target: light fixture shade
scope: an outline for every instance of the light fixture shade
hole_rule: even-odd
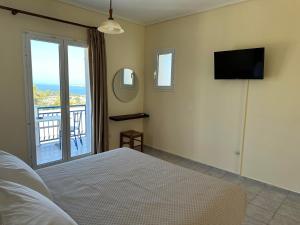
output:
[[[120,25],[120,24],[115,21],[112,19],[108,19],[108,20],[102,23],[98,29],[101,33],[102,32],[108,34],[119,34],[124,33],[124,31]]]

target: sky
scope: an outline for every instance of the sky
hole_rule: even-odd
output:
[[[160,54],[159,57],[159,64],[158,73],[159,71],[158,78],[158,85],[161,86],[169,86],[171,85],[172,77],[172,53],[167,53],[169,54]]]
[[[32,68],[33,84],[44,84],[59,85],[59,44],[47,42],[32,40],[31,45]],[[86,87],[85,72],[86,67],[85,63],[86,49],[82,47],[68,46],[68,56],[69,82],[70,86],[75,86]]]

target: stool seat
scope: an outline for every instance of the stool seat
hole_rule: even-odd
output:
[[[121,132],[121,135],[125,136],[123,137],[131,138],[135,138],[142,137],[140,136],[144,133],[133,130],[129,130],[127,131]]]
[[[133,130],[130,130],[126,131],[120,132],[120,147],[122,147],[126,144],[127,146],[128,144],[131,149],[137,149],[135,148],[140,147],[142,153],[143,151],[143,138],[144,140],[143,134],[144,133]],[[140,142],[140,145],[135,145],[135,141]],[[128,141],[124,140],[124,138],[130,139]]]

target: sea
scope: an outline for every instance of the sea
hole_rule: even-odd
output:
[[[39,90],[44,91],[50,90],[51,91],[58,91],[60,90],[60,86],[59,85],[47,84],[35,84],[35,85]],[[69,88],[70,94],[77,95],[85,95],[86,93],[86,87],[76,86],[70,86],[70,90]]]

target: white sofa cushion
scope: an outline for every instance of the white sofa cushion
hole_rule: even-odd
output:
[[[0,180],[0,210],[2,219],[2,223],[6,225],[77,225],[77,223],[66,213],[48,198],[37,192],[29,188],[19,184],[4,180]]]
[[[52,199],[51,195],[46,185],[37,173],[29,166],[23,161],[17,157],[4,151],[0,151],[0,179],[1,179],[21,184],[30,188],[42,194],[51,199]]]

